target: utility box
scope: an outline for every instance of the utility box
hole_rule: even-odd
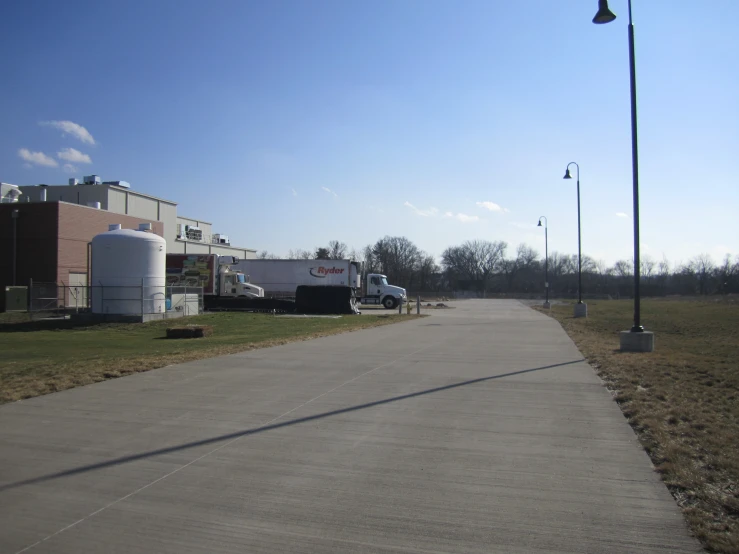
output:
[[[24,286],[5,286],[5,311],[9,312],[27,311],[28,307],[28,289]]]
[[[199,315],[199,294],[181,294],[173,293],[171,296],[171,311],[182,313],[183,316]]]

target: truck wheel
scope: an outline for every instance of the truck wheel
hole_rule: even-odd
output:
[[[390,296],[388,296],[383,299],[383,306],[387,309],[393,309],[398,306],[397,305],[396,299]]]

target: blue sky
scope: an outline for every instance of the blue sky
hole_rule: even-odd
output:
[[[583,253],[608,262],[631,257],[633,240],[626,0],[609,2],[619,19],[602,27],[591,24],[597,0],[529,0],[522,2],[415,0],[394,1],[296,0],[194,2],[161,0],[156,2],[5,2],[0,10],[0,180],[16,184],[63,184],[69,176],[97,173],[107,180],[127,180],[136,190],[178,201],[180,214],[214,222],[216,232],[227,233],[235,244],[283,254],[294,248],[310,249],[336,238],[358,248],[387,234],[406,236],[437,257],[448,246],[474,238],[528,243],[544,254],[543,233],[535,225],[540,214],[549,217],[550,250],[573,253],[577,250],[575,182],[561,180],[567,162],[577,161],[581,167]],[[646,255],[679,263],[705,251],[718,259],[739,252],[736,210],[739,200],[739,38],[736,32],[739,4],[733,0],[696,1],[634,0],[639,118],[642,244]],[[51,123],[71,121],[90,133]]]

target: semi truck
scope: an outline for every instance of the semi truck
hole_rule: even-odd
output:
[[[176,254],[166,254],[166,282],[168,286],[202,287],[204,299],[221,298],[264,298],[264,289],[247,281],[244,274],[233,268],[239,264],[239,259],[233,256]]]
[[[244,273],[247,282],[255,283],[264,289],[266,296],[289,298],[297,298],[299,286],[303,291],[307,287],[341,287],[350,289],[352,302],[364,304],[381,304],[388,309],[394,308],[406,300],[406,290],[400,287],[389,285],[385,275],[372,273],[362,276],[362,263],[349,260],[286,260],[251,259],[238,261],[233,268]]]

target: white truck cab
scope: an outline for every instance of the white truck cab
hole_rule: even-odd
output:
[[[366,284],[366,293],[361,299],[361,303],[368,304],[381,304],[387,309],[392,309],[396,307],[407,300],[407,294],[405,289],[397,286],[389,285],[386,276],[381,274],[367,274],[365,282]]]
[[[264,297],[264,289],[256,285],[249,283],[247,277],[240,271],[231,270],[231,266],[239,262],[238,258],[233,256],[220,256],[218,260],[218,295],[224,297],[236,297],[259,298]]]

